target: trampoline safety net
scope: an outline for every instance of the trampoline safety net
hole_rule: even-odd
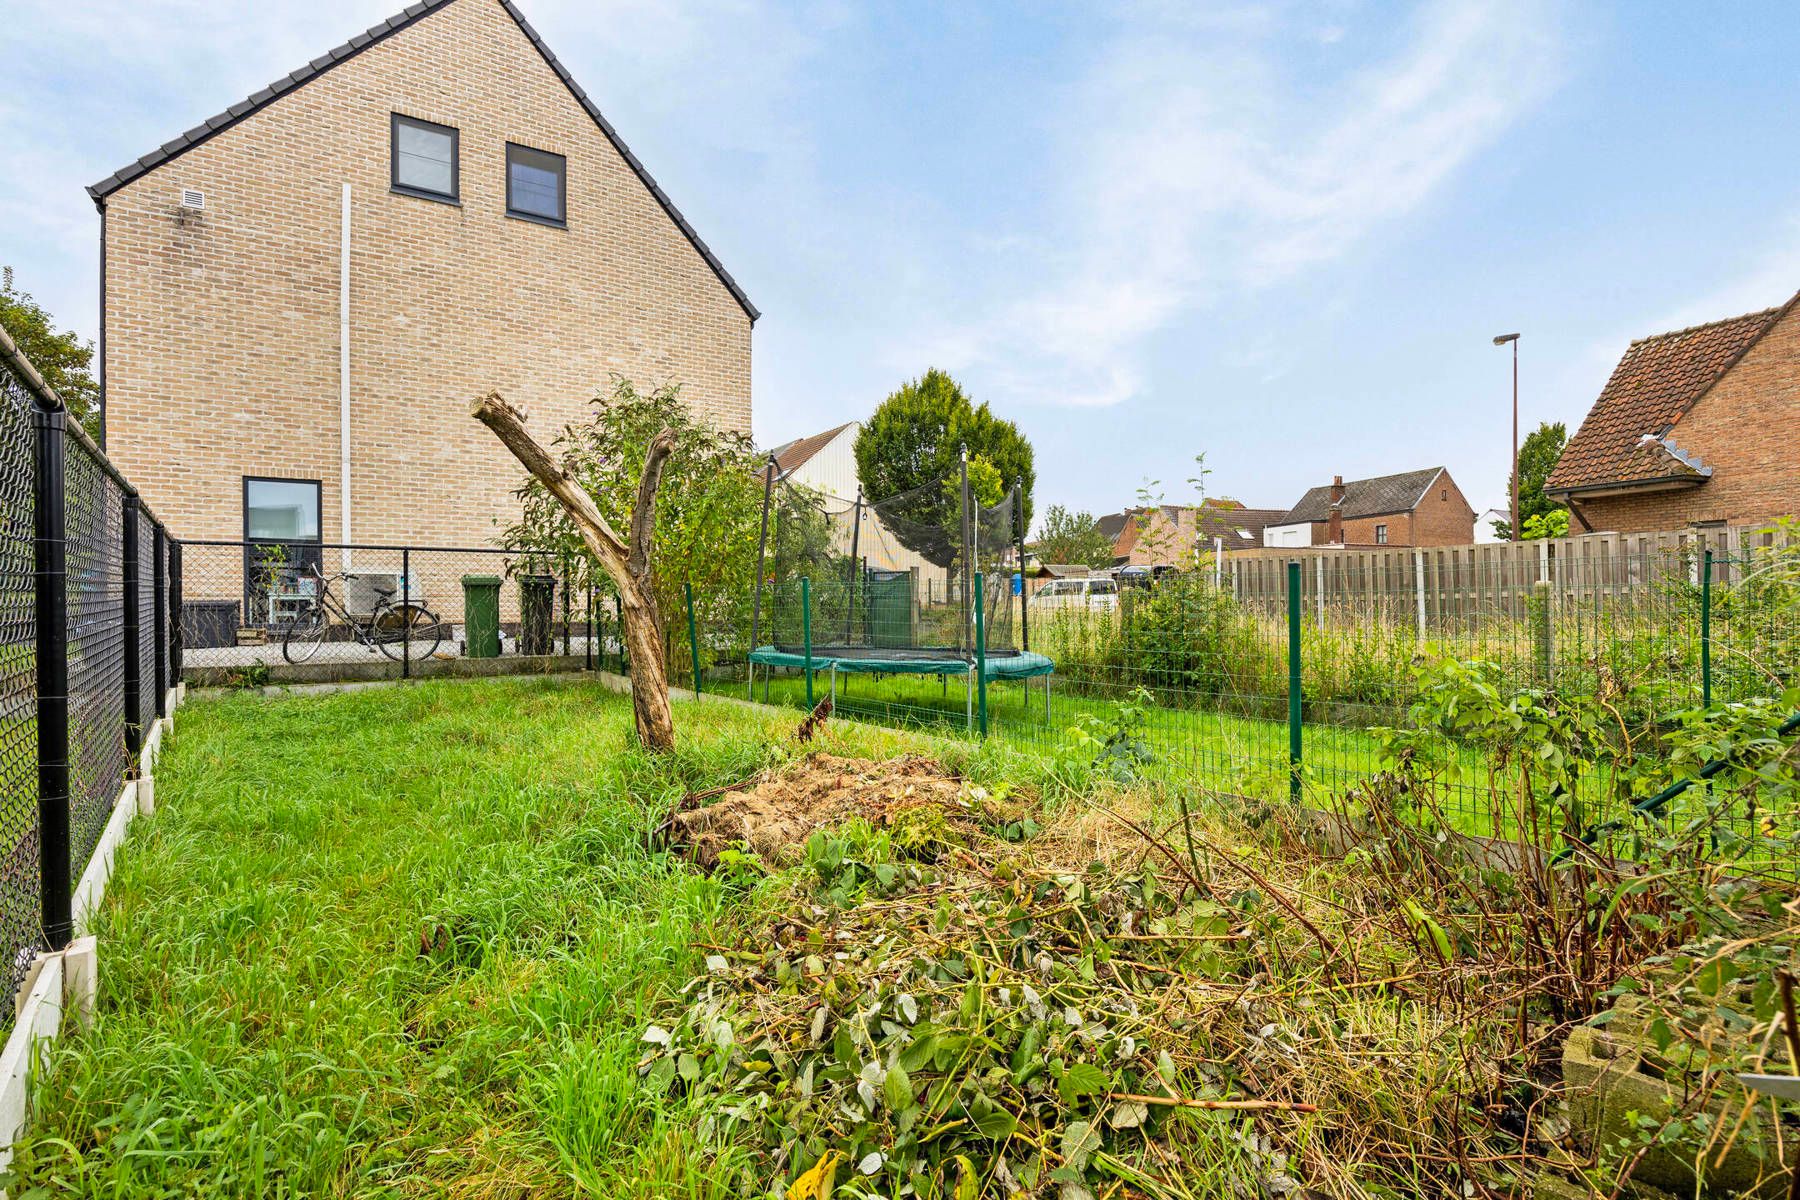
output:
[[[940,482],[877,501],[845,501],[778,480],[771,491],[756,610],[758,657],[786,666],[786,658],[805,654],[852,669],[891,671],[965,670],[976,659],[977,593],[991,673],[1011,673],[1026,666],[1016,636],[1018,600],[1013,594],[1013,578],[1019,564],[1018,494],[1016,486],[983,505],[958,472]]]

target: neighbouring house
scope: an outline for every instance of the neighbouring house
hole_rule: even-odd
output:
[[[618,374],[646,388],[672,380],[715,426],[748,433],[751,414],[751,332],[758,310],[510,0],[422,0],[89,188],[101,215],[102,360],[106,450],[178,536],[188,539],[264,539],[292,547],[343,542],[485,547],[514,512],[523,469],[469,413],[473,399],[495,388],[528,414],[531,430],[546,442]]]
[[[1330,484],[1310,488],[1296,505],[1264,528],[1264,546],[1355,546],[1359,547],[1468,545],[1474,542],[1475,512],[1445,467],[1431,468],[1347,482],[1339,475]]]
[[[853,448],[862,426],[860,421],[852,421],[813,435],[789,441],[771,450],[779,479],[817,494],[838,531],[839,551],[849,553],[850,533],[854,519],[860,516],[862,524],[856,539],[857,557],[874,570],[918,570],[927,586],[941,592],[952,572],[929,561],[900,542],[866,503],[859,509],[856,502],[869,499],[863,494]]]
[[[1479,513],[1475,521],[1474,540],[1476,544],[1496,544],[1504,541],[1495,530],[1493,522],[1498,521],[1510,523],[1510,509],[1490,508]]]
[[[1633,341],[1545,483],[1546,494],[1570,506],[1572,533],[1659,531],[1695,526],[1755,524],[1800,511],[1800,370],[1800,294],[1779,307]]]
[[[775,460],[778,477],[849,505],[862,495],[854,452],[854,444],[861,427],[861,422],[852,421],[814,435],[792,440],[768,452]]]
[[[1268,522],[1282,516],[1285,510],[1247,508],[1238,501],[1216,497],[1196,505],[1163,505],[1133,508],[1098,518],[1098,529],[1114,543],[1114,566],[1193,565],[1198,554],[1213,550],[1216,544],[1226,551],[1263,546],[1263,531]]]

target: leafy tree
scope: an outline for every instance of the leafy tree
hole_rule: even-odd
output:
[[[1555,466],[1567,441],[1566,425],[1561,422],[1543,422],[1527,436],[1519,450],[1519,510],[1524,539],[1565,536],[1568,528],[1567,510],[1544,494],[1544,485]],[[1510,519],[1495,519],[1490,524],[1500,540],[1511,540]],[[1560,532],[1532,532],[1555,529],[1557,525],[1552,516],[1561,513]],[[1510,501],[1511,477],[1508,478],[1508,496]],[[1543,518],[1534,526],[1533,517]]]
[[[595,398],[587,421],[570,423],[552,440],[550,450],[615,528],[628,527],[650,441],[662,430],[670,430],[674,441],[656,497],[651,562],[654,598],[670,667],[687,666],[684,584],[692,584],[700,622],[713,628],[742,617],[754,573],[762,500],[761,463],[746,436],[720,432],[695,417],[673,384],[643,394],[629,381],[615,377],[611,392]],[[562,505],[537,478],[516,489],[522,516],[500,534],[501,544],[532,552],[529,569],[571,563],[578,585],[608,582]]]
[[[1014,424],[994,416],[985,404],[976,405],[947,373],[933,368],[888,396],[862,428],[854,445],[860,480],[866,493],[877,502],[888,502],[882,517],[896,537],[915,552],[940,565],[950,566],[957,552],[961,516],[959,485],[944,486],[945,479],[959,479],[961,446],[969,451],[971,488],[979,502],[993,504],[1016,479],[1022,482],[1020,517],[1028,526],[1031,514],[1030,497],[1035,481],[1032,448]],[[999,493],[990,499],[989,481],[998,481]],[[893,502],[904,493],[913,493],[899,503]]]
[[[1570,519],[1569,511],[1563,508],[1557,508],[1545,513],[1538,513],[1524,518],[1522,522],[1523,540],[1566,537],[1569,533]]]
[[[1114,540],[1101,531],[1097,517],[1086,511],[1071,512],[1061,505],[1051,505],[1046,511],[1042,531],[1032,547],[1041,561],[1048,563],[1083,565],[1093,568],[1109,566],[1114,558]]]
[[[84,342],[72,331],[56,332],[52,317],[30,295],[17,289],[12,267],[0,268],[0,323],[47,383],[60,394],[70,411],[91,436],[99,437],[100,388],[91,370],[94,353],[93,342]]]

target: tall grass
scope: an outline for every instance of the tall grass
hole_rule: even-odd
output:
[[[57,1042],[16,1159],[10,1194],[103,1196],[454,1195],[719,1196],[718,1170],[691,1151],[698,1114],[677,1103],[642,1098],[629,1086],[645,1019],[697,969],[695,944],[730,940],[742,899],[647,845],[645,834],[684,791],[737,781],[764,765],[792,718],[716,706],[680,711],[682,750],[659,762],[635,748],[628,703],[598,686],[515,680],[447,683],[283,701],[237,696],[191,703],[159,768],[159,812],[127,841],[96,929],[102,944],[100,1013],[93,1031]],[[844,725],[825,735],[838,752],[889,753],[917,744],[891,732]],[[957,760],[977,771],[998,772],[1000,750],[961,750]]]

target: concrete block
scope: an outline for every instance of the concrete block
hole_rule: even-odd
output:
[[[0,1054],[0,1170],[10,1163],[13,1143],[24,1126],[28,1113],[29,1087],[32,1074],[43,1067],[46,1041],[55,1037],[60,1029],[63,1009],[63,958],[61,954],[41,956],[29,988],[23,990],[14,1029]]]
[[[154,784],[154,776],[145,776],[136,781],[136,803],[138,815],[146,817],[153,815],[155,811]]]
[[[1684,1101],[1682,1084],[1670,1081],[1650,1058],[1654,1050],[1642,1031],[1642,1024],[1625,1016],[1602,1028],[1578,1026],[1572,1030],[1564,1048],[1563,1071],[1572,1121],[1593,1146],[1609,1145],[1635,1135],[1632,1113],[1662,1120]],[[1772,1200],[1787,1194],[1789,1179],[1771,1152],[1765,1162],[1756,1158],[1754,1137],[1742,1135],[1717,1167],[1711,1165],[1716,1148],[1704,1151],[1705,1173],[1696,1172],[1696,1161],[1656,1148],[1645,1155],[1634,1175],[1634,1183],[1687,1197],[1753,1196]],[[1728,1124],[1734,1119],[1743,1095],[1729,1093],[1709,1109]],[[1789,1142],[1788,1165],[1800,1160],[1800,1146]]]
[[[91,934],[71,941],[63,950],[63,1004],[65,1013],[73,1017],[78,1028],[85,1030],[92,1024],[97,994],[97,940]]]

